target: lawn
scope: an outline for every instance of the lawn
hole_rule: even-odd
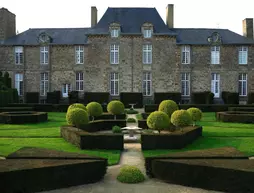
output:
[[[49,121],[45,123],[33,124],[16,125],[6,124],[0,124],[0,155],[6,156],[23,147],[35,147],[51,149],[64,151],[69,152],[82,153],[90,155],[100,156],[103,157],[108,158],[108,164],[111,165],[117,164],[119,161],[121,152],[118,150],[81,150],[75,146],[70,144],[60,137],[60,126],[66,124],[65,117],[65,113],[57,113],[49,112],[48,117]]]
[[[172,152],[177,152],[181,151],[194,150],[211,148],[215,148],[229,146],[234,147],[248,156],[254,156],[254,125],[252,124],[233,123],[229,123],[217,122],[215,117],[215,113],[203,113],[203,117],[201,121],[196,124],[203,126],[203,137],[200,138],[193,143],[189,145],[185,148],[180,150],[147,150],[143,151],[144,157],[165,154]]]

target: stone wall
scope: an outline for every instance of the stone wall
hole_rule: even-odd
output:
[[[15,14],[12,13],[5,8],[1,8],[0,11],[0,40],[3,40],[16,35],[16,18]]]

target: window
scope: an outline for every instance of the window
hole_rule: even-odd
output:
[[[152,64],[152,45],[143,45],[143,64]]]
[[[66,98],[67,96],[68,98],[68,95],[71,90],[71,84],[66,83],[68,84],[63,84],[62,89],[62,97]]]
[[[119,95],[119,74],[115,72],[111,72],[110,75],[110,93],[112,96],[116,96]]]
[[[181,82],[182,96],[190,96],[190,73],[181,73]]]
[[[76,56],[75,54],[76,58],[76,64],[83,64],[84,62],[84,46],[77,46],[76,45],[75,50]]]
[[[144,31],[143,29],[143,34],[144,38],[151,38],[152,36],[152,30],[150,29],[145,29]]]
[[[110,63],[113,64],[119,64],[119,45],[115,44],[112,44],[110,47]]]
[[[239,64],[247,64],[248,60],[248,47],[244,46],[243,46],[239,48],[238,59],[239,57]]]
[[[151,72],[144,72],[143,75],[143,95],[146,96],[151,96],[151,85],[152,87],[151,82]]]
[[[48,46],[42,46],[44,47],[40,47],[40,63],[43,64],[48,64],[49,56],[48,48],[49,50]]]
[[[243,73],[239,74],[239,91],[238,91],[240,96],[247,96],[247,75],[246,73]]]
[[[43,96],[47,96],[47,92],[49,92],[49,82],[48,73],[46,72],[42,73],[39,75],[41,76],[40,79],[40,95]]]
[[[83,91],[84,89],[84,81],[83,83],[84,79],[84,75],[83,72],[77,72],[76,75],[76,90],[79,91]]]
[[[18,73],[16,74],[15,75],[15,88],[17,89],[18,93],[19,96],[23,96],[24,88],[23,78],[23,74]]]
[[[190,64],[190,46],[183,46],[182,49],[182,64]]]
[[[19,64],[17,65],[22,64],[23,64],[24,56],[23,51],[23,47],[15,47],[15,64]]]
[[[218,46],[215,46],[211,47],[211,64],[220,64],[220,47]]]
[[[214,95],[215,98],[218,98],[220,95],[220,75],[217,73],[212,73],[211,76],[212,76],[211,83],[211,91]]]
[[[112,29],[111,32],[111,37],[115,37],[113,38],[119,37],[119,29]]]

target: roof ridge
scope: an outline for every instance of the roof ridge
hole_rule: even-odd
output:
[[[134,9],[132,8],[137,9],[155,9],[155,7],[109,7],[107,8],[116,9]]]

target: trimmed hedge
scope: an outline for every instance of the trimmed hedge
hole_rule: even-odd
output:
[[[230,107],[229,106],[228,111],[239,111],[250,112],[254,112],[254,107]]]
[[[34,111],[33,107],[2,107],[1,109],[0,107],[0,112],[7,112],[22,111]]]
[[[217,121],[227,122],[240,123],[254,123],[254,112],[250,112],[236,111],[228,111],[226,112],[218,112],[216,113],[216,117]]]
[[[103,160],[93,159],[89,160],[81,159],[56,159],[13,159],[1,160],[0,177],[1,184],[0,189],[0,193],[19,193],[38,192],[51,190],[63,188],[85,184],[97,182],[101,180],[104,176],[106,172],[107,167],[107,163]]]
[[[147,120],[146,119],[144,120],[138,120],[138,127],[144,129],[149,129],[148,125],[147,124]]]
[[[26,92],[25,95],[25,102],[28,103],[39,103],[39,92]]]
[[[9,89],[5,90],[0,90],[0,107],[2,107],[6,106],[10,103],[18,102],[18,98],[17,91],[16,89]]]
[[[176,184],[187,186],[200,188],[208,190],[212,190],[232,193],[249,192],[249,193],[254,192],[254,188],[253,183],[254,173],[253,169],[254,165],[254,160],[219,159],[177,159],[179,160],[174,159],[162,160],[159,159],[152,161],[152,170],[156,178]]]
[[[91,102],[97,102],[101,104],[107,104],[109,102],[110,94],[109,92],[85,92],[84,95],[84,103],[87,104]]]
[[[59,91],[55,91],[53,92],[47,92],[47,96],[46,103],[55,104],[59,104],[61,96],[61,92]]]
[[[126,127],[126,120],[96,120],[92,122],[89,122],[89,124],[80,126],[79,129],[89,132],[95,132],[99,131],[112,130],[112,128],[113,126]]]
[[[222,98],[225,104],[239,104],[239,93],[231,92],[223,91],[222,94]]]
[[[124,139],[123,134],[106,134],[94,133],[90,133],[83,131],[78,131],[77,128],[68,126],[62,126],[61,129],[61,135],[65,140],[74,145],[75,145],[81,149],[104,149],[123,150],[124,148]]]
[[[128,104],[137,104],[133,107],[136,108],[143,108],[143,93],[126,92],[121,92],[120,95],[120,101],[124,104],[125,108],[129,108],[132,106],[130,105]]]
[[[142,150],[162,149],[180,149],[191,143],[202,135],[202,127],[188,127],[184,128],[183,132],[179,131],[171,132],[173,133],[163,134],[153,134],[155,133],[147,134],[141,134],[141,146]]]
[[[72,91],[68,94],[68,98],[69,104],[77,103],[81,102],[79,100],[79,91]]]
[[[191,100],[193,104],[213,104],[214,95],[213,93],[209,91],[204,91],[206,92],[195,92],[191,93]]]
[[[254,104],[254,93],[248,93],[248,97],[247,104]]]
[[[0,123],[11,124],[20,124],[31,123],[35,123],[46,122],[48,119],[48,114],[45,112],[36,112],[32,111],[26,112],[20,111],[18,112],[4,112],[0,113]]]
[[[179,109],[183,109],[187,110],[189,108],[193,107],[198,108],[203,112],[214,112],[227,111],[229,107],[253,107],[254,109],[254,105],[243,105],[225,104],[180,104],[179,107]],[[151,105],[145,105],[144,109],[146,113],[150,113],[154,111],[157,111],[159,106],[158,104],[153,104]]]
[[[164,100],[172,100],[176,102],[178,105],[181,101],[181,93],[177,92],[172,92],[160,93],[156,93],[155,91],[154,96],[154,102],[155,104],[159,104]]]
[[[115,117],[116,117],[116,120],[126,119],[127,115],[125,114],[116,115],[116,116],[113,115],[109,113],[103,113],[103,114],[97,117],[94,117],[94,120],[113,120],[114,118]],[[90,115],[90,120],[92,120],[92,118]]]

